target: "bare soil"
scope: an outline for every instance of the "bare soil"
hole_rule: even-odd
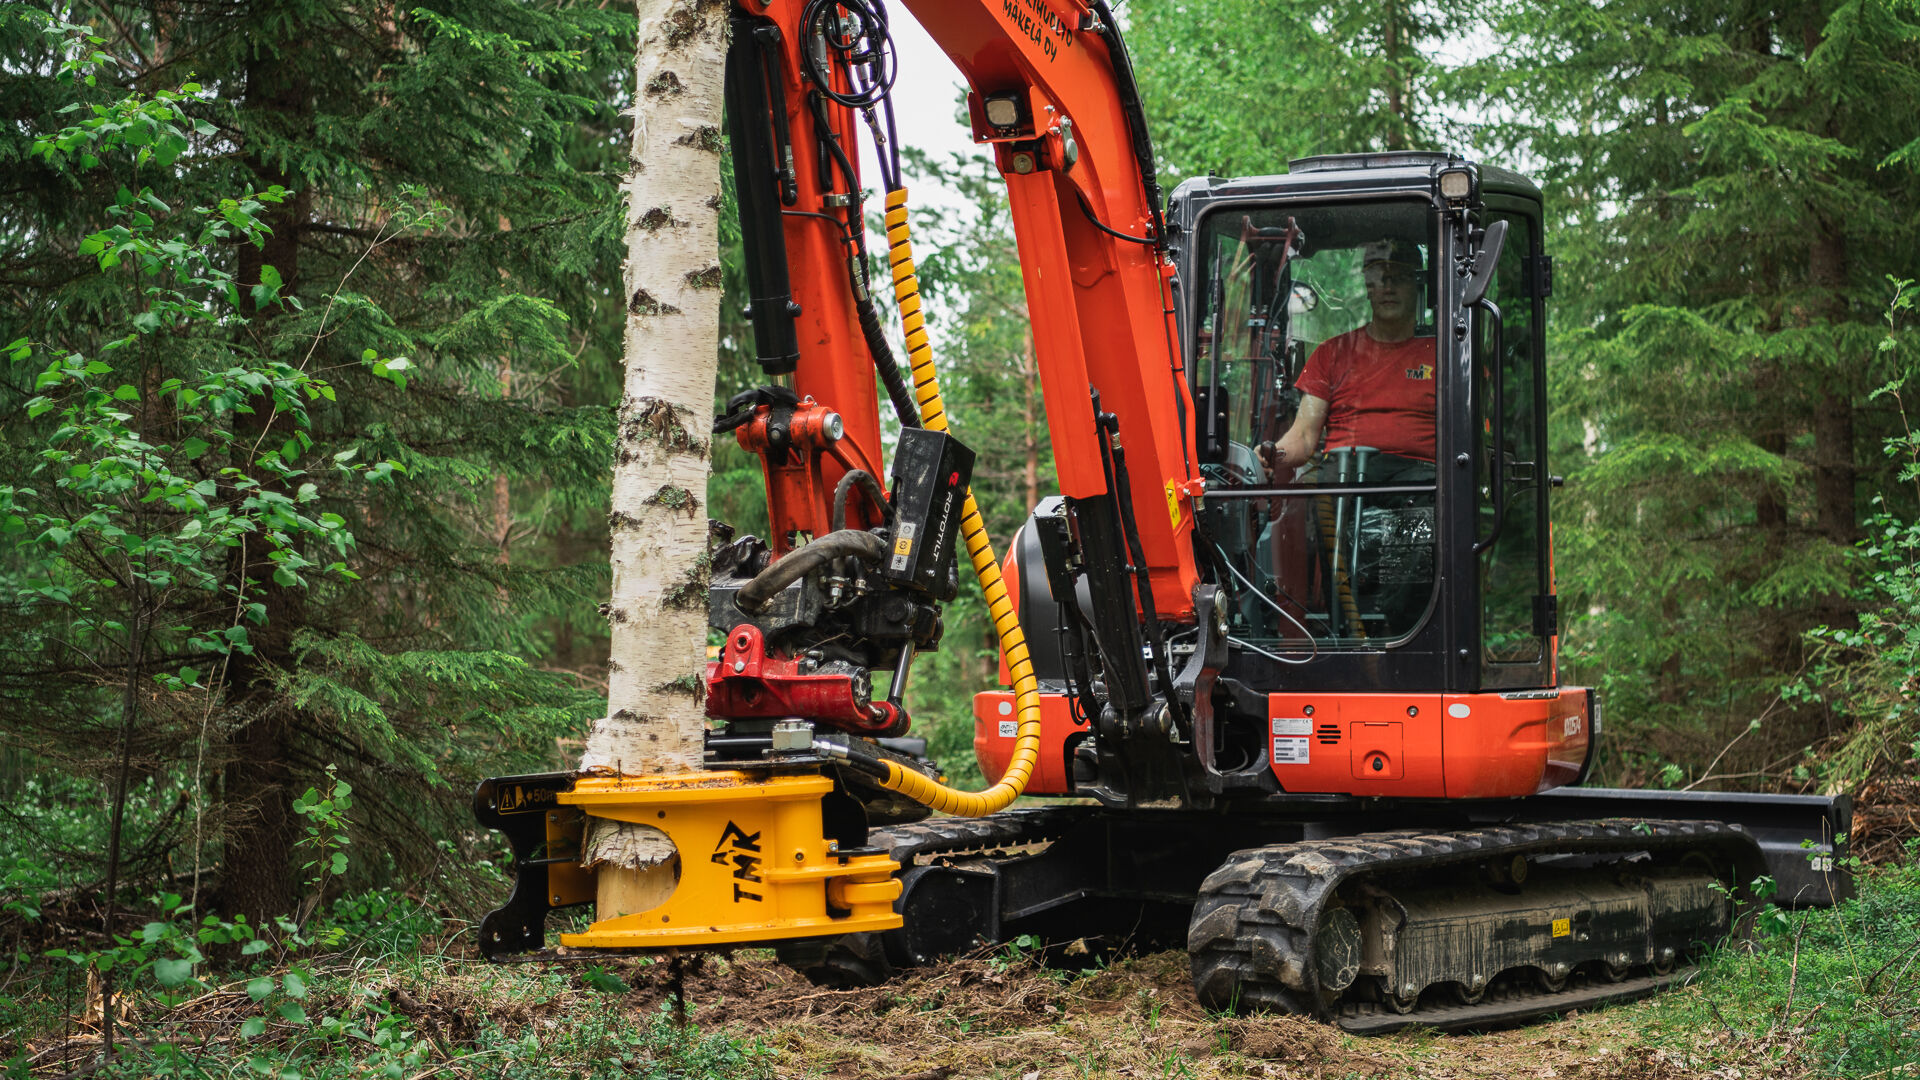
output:
[[[1078,973],[1044,968],[1029,957],[1003,951],[964,957],[872,989],[819,989],[763,952],[690,959],[681,967],[638,959],[497,966],[452,953],[398,966],[345,958],[315,966],[307,1011],[370,1027],[382,1016],[404,1016],[432,1048],[419,1079],[499,1080],[501,1061],[522,1058],[516,1076],[580,1078],[608,1074],[597,1050],[610,1030],[646,1030],[680,1013],[685,1034],[660,1038],[618,1075],[846,1080],[1079,1080],[1083,1078],[1342,1078],[1668,1080],[1705,1076],[1739,1080],[1812,1077],[1793,1032],[1766,1044],[1722,1030],[1661,1030],[1680,1011],[1638,1002],[1474,1036],[1411,1032],[1361,1039],[1304,1018],[1210,1014],[1194,1001],[1185,954],[1168,951]],[[271,1017],[266,1032],[249,1039],[241,1025],[263,1012],[237,980],[169,1008],[152,1001],[122,1015],[143,1040],[165,1039],[235,1067],[248,1054],[286,1055],[307,1042],[312,1031]],[[84,1073],[99,1051],[97,1004],[91,1001],[71,1019],[12,1046],[0,1046],[0,1059],[19,1052],[34,1077],[63,1078]],[[716,1036],[766,1049],[735,1065],[698,1064],[671,1049]],[[1711,990],[1696,985],[1668,993],[1699,996]],[[347,1061],[345,1075],[374,1075]]]
[[[860,1080],[942,1080],[965,1077],[1003,1077],[1019,1080],[1094,1077],[1279,1077],[1558,1078],[1656,1080],[1702,1075],[1701,1063],[1726,1056],[1712,1051],[1713,1033],[1675,1033],[1674,1047],[1647,1045],[1650,1004],[1634,1003],[1485,1034],[1448,1035],[1420,1032],[1359,1039],[1307,1019],[1210,1015],[1193,998],[1185,954],[1168,951],[1079,974],[1045,969],[1024,958],[987,954],[966,958],[872,989],[826,991],[769,959],[711,960],[682,976],[690,1018],[702,1030],[763,1041],[778,1050],[778,1075]],[[633,1006],[655,1009],[670,1001],[672,979],[664,964],[625,970]],[[1801,1070],[1756,1064],[1741,1079],[1802,1075]]]

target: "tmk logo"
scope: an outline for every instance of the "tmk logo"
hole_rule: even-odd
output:
[[[745,900],[759,902],[764,899],[760,894],[747,891],[740,882],[759,884],[762,880],[757,872],[762,861],[759,831],[749,834],[729,820],[710,858],[712,863],[723,866],[731,862],[734,867],[732,877],[736,879],[733,887],[735,903]]]

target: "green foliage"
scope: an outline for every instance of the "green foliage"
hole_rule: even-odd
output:
[[[1777,920],[1751,948],[1732,946],[1715,951],[1704,963],[1698,991],[1661,996],[1639,1025],[1654,1048],[1685,1061],[1692,1072],[1711,1073],[1723,1066],[1812,1068],[1820,1075],[1843,1077],[1893,1076],[1920,1063],[1920,969],[1914,945],[1920,926],[1920,847],[1914,847],[1901,864],[1866,872],[1859,897],[1836,908],[1788,912],[1772,909]]]
[[[152,898],[158,918],[147,922],[137,934],[114,934],[106,947],[80,950],[52,949],[43,954],[49,959],[66,960],[90,971],[115,974],[116,985],[133,988],[134,994],[150,995],[163,1005],[172,1006],[207,988],[196,974],[208,961],[201,947],[234,946],[241,957],[257,956],[272,947],[270,941],[260,937],[243,916],[229,922],[211,914],[194,923],[191,906],[178,894],[164,893]]]
[[[317,941],[334,943],[336,947],[353,947],[375,955],[404,956],[416,953],[424,940],[441,932],[442,920],[433,912],[402,893],[390,888],[380,888],[342,896],[317,911],[312,920],[312,936]]]
[[[581,975],[581,981],[594,990],[606,993],[626,993],[631,987],[616,974],[599,965],[591,965]]]
[[[385,952],[357,958],[345,952],[321,955],[300,966],[258,964],[232,974],[217,997],[203,997],[172,1013],[163,1006],[184,1002],[184,993],[152,1001],[151,1021],[117,1061],[89,1073],[113,1078],[188,1077],[253,1075],[291,1080],[345,1080],[350,1077],[404,1078],[455,1070],[524,1079],[561,1075],[623,1080],[627,1078],[772,1077],[775,1052],[751,1035],[708,1033],[676,1023],[670,1005],[636,1012],[627,982],[606,968],[587,969],[606,986],[583,994],[578,970],[562,964],[496,969]],[[218,1006],[217,1033],[209,1039],[202,1008]],[[23,1070],[24,1054],[6,1065]]]
[[[1018,966],[1037,965],[1044,961],[1044,942],[1039,936],[1024,934],[1015,937],[1003,945],[989,961],[989,969],[997,973],[1001,973]]]
[[[221,897],[262,917],[292,909],[299,816],[290,803],[333,760],[375,849],[347,869],[357,885],[474,864],[474,850],[444,861],[439,840],[468,842],[463,793],[479,771],[549,766],[555,739],[594,712],[595,602],[604,591],[603,521],[621,312],[598,276],[620,253],[618,106],[631,58],[632,12],[483,0],[442,10],[387,11],[309,2],[173,12],[77,10],[62,20],[13,7],[0,14],[1,88],[17,119],[0,138],[14,181],[0,239],[6,281],[0,373],[0,700],[10,789],[25,771],[108,773],[123,730],[131,770],[186,796],[165,829],[128,845],[129,872],[220,866]],[[63,850],[50,827],[29,859],[59,869],[68,885],[98,887],[101,850]],[[24,820],[54,825],[69,805],[19,802]]]
[[[1877,494],[1872,501],[1881,510],[1868,519],[1865,537],[1855,551],[1863,583],[1853,597],[1859,614],[1855,626],[1818,626],[1808,634],[1814,648],[1809,671],[1786,688],[1789,697],[1827,705],[1848,722],[1836,744],[1809,767],[1829,791],[1857,791],[1869,779],[1920,759],[1920,712],[1914,697],[1920,686],[1920,522],[1887,512],[1887,497]],[[1905,429],[1885,442],[1886,455],[1897,464],[1900,485],[1920,483],[1920,438],[1908,424],[1899,380],[1877,388],[1869,397],[1895,403]],[[1896,280],[1886,314],[1887,332],[1878,349],[1883,355],[1898,352],[1907,341],[1916,295],[1912,281]]]
[[[1378,0],[1303,3],[1266,0],[1220,0],[1205,4],[1155,0],[1130,7],[1129,39],[1158,152],[1171,181],[1213,172],[1229,177],[1283,172],[1289,158],[1370,150],[1439,148],[1451,129],[1438,83],[1446,70],[1440,47],[1470,30],[1463,6],[1452,2],[1417,4]]]
[[[1555,470],[1569,479],[1556,507],[1563,673],[1603,688],[1615,736],[1596,780],[1630,784],[1677,762],[1696,784],[1711,770],[1718,781],[1774,785],[1828,722],[1819,709],[1780,699],[1777,688],[1803,666],[1802,632],[1848,622],[1861,564],[1850,556],[1867,498],[1879,491],[1904,516],[1912,498],[1887,486],[1891,471],[1875,451],[1894,418],[1868,397],[1912,362],[1877,348],[1886,276],[1912,277],[1920,175],[1889,157],[1920,134],[1920,26],[1908,4],[1671,5],[1548,0],[1489,8],[1499,47],[1444,82],[1449,95],[1482,101],[1490,118],[1479,139],[1497,155],[1536,162],[1557,227],[1558,287],[1549,305]]]
[[[296,844],[307,859],[300,869],[306,871],[310,887],[318,894],[323,894],[328,878],[345,875],[350,860],[344,850],[350,843],[347,812],[352,806],[351,786],[336,776],[336,766],[330,764],[325,768],[326,790],[312,787],[292,801],[291,809],[303,819],[304,836]]]
[[[101,360],[20,337],[5,348],[12,365],[39,368],[23,413],[50,429],[26,475],[33,487],[0,486],[0,536],[12,545],[23,570],[6,602],[73,622],[71,647],[143,664],[149,611],[167,606],[174,588],[216,593],[209,606],[233,616],[178,628],[189,652],[251,652],[246,623],[265,620],[248,579],[222,579],[229,552],[252,540],[262,546],[276,585],[305,587],[304,571],[352,580],[343,560],[322,564],[302,553],[313,548],[344,556],[353,546],[341,515],[310,510],[318,490],[292,462],[312,444],[307,402],[336,397],[332,386],[287,363],[240,356],[232,366],[185,371],[188,378],[160,376],[148,337],[180,335],[240,318],[239,282],[215,257],[226,244],[265,245],[264,207],[287,199],[279,185],[177,215],[144,183],[119,187],[105,213],[117,222],[80,240],[78,253],[94,256],[102,273],[119,268],[125,287],[139,298],[127,332],[100,345]],[[31,151],[56,171],[97,171],[138,181],[172,166],[187,145],[186,129],[211,135],[211,125],[190,120],[184,107],[201,89],[189,82],[179,92],[137,93],[91,107],[92,117],[35,141]],[[264,411],[285,416],[291,431],[285,445],[268,448],[235,433],[235,417]],[[280,304],[279,276],[270,267],[252,295],[255,311]],[[200,681],[196,668],[159,675],[168,689],[185,690]],[[157,444],[141,434],[162,422],[156,411],[165,409],[171,441]],[[236,463],[214,470],[198,469],[194,462],[211,454]],[[66,77],[91,66],[72,59],[61,66]]]

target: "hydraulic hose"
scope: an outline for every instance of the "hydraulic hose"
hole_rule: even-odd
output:
[[[919,428],[921,424],[913,398],[898,367],[880,323],[878,311],[871,299],[862,299],[857,302],[857,314],[880,380],[887,392],[902,428]]]
[[[1013,681],[1018,725],[1012,756],[1002,777],[980,793],[960,791],[885,760],[886,773],[880,785],[939,811],[966,817],[984,816],[1005,808],[1023,792],[1038,763],[1041,726],[1039,690],[1024,636],[971,489],[965,497],[960,533],[983,591]],[[948,426],[925,327],[910,241],[905,187],[887,192],[885,220],[894,293],[901,317],[922,427],[944,433]]]
[[[862,530],[843,530],[832,532],[788,553],[764,569],[736,592],[735,603],[741,610],[750,614],[757,612],[787,585],[829,561],[849,556],[856,556],[870,563],[878,563],[886,557],[889,545],[880,537]]]
[[[843,475],[835,487],[832,506],[832,526],[837,531],[845,529],[846,514],[850,496],[855,486],[859,487],[886,522],[891,525],[893,517],[893,510],[878,482],[871,474],[862,469],[852,469]]]

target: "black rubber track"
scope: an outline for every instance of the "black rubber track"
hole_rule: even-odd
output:
[[[889,853],[904,869],[921,860],[932,857],[994,851],[1054,840],[1097,811],[1092,805],[1012,809],[979,818],[942,818],[872,831],[868,846]],[[820,985],[838,987],[873,986],[892,978],[896,969],[882,940],[885,934],[864,933],[780,943],[775,949],[780,960]]]
[[[1196,994],[1210,1008],[1314,1015],[1355,1031],[1371,1033],[1422,1024],[1458,1028],[1513,1022],[1571,1007],[1648,994],[1664,980],[1638,978],[1574,993],[1519,993],[1473,1005],[1451,1005],[1428,1016],[1421,1011],[1389,1017],[1327,999],[1319,990],[1312,941],[1320,916],[1338,888],[1358,877],[1445,870],[1498,857],[1570,854],[1705,853],[1737,889],[1765,871],[1759,846],[1743,828],[1719,822],[1617,819],[1489,827],[1447,832],[1397,831],[1274,845],[1237,852],[1205,880],[1190,923],[1188,944]]]
[[[942,818],[881,829],[870,833],[869,845],[888,852],[905,869],[917,858],[1017,846],[1055,839],[1099,810],[1094,806],[1075,806],[1013,809],[978,818]]]

